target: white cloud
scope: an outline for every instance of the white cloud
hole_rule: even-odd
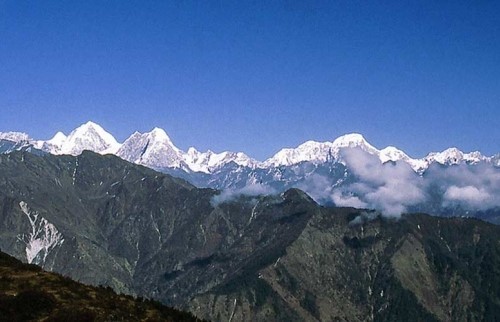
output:
[[[368,204],[362,201],[358,197],[348,193],[343,193],[342,191],[336,190],[335,190],[331,196],[332,200],[337,206],[344,207],[364,208],[368,207]]]
[[[500,173],[499,169],[487,164],[481,164],[472,166],[463,165],[444,168],[431,168],[426,178],[429,184],[439,185],[443,190],[443,206],[458,205],[470,210],[484,210],[496,207],[500,207]]]
[[[487,208],[491,204],[490,200],[491,196],[485,189],[472,186],[458,187],[453,185],[447,189],[444,195],[444,205],[456,203],[465,205],[470,207],[471,206],[478,209],[482,209]]]
[[[305,181],[298,184],[296,188],[303,190],[313,198],[316,202],[320,202],[326,199],[330,198],[332,187],[332,182],[327,177],[316,174],[312,174],[311,176],[307,177]]]
[[[227,202],[234,200],[243,195],[246,196],[252,196],[267,195],[276,193],[276,190],[266,185],[258,184],[253,184],[244,187],[240,189],[228,189],[224,190],[218,195],[212,197],[211,202],[212,206],[216,206],[222,203]]]
[[[422,202],[426,199],[425,186],[423,179],[414,172],[408,164],[402,162],[382,164],[378,158],[360,149],[351,149],[342,150],[342,156],[345,161],[347,166],[357,178],[357,182],[335,190],[332,195],[332,199],[337,205],[356,204],[380,210],[385,216],[397,216],[406,211],[407,207]],[[351,197],[345,199],[346,195]]]

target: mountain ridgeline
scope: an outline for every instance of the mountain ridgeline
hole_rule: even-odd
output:
[[[227,194],[208,188],[200,189],[187,182],[123,160],[113,155],[101,155],[87,151],[77,156],[38,155],[24,151],[14,151],[0,156],[0,248],[17,258],[88,284],[110,286],[117,291],[158,300],[168,305],[188,310],[199,317],[217,321],[367,321],[450,321],[454,320],[491,321],[500,319],[500,227],[473,218],[441,218],[422,214],[404,215],[396,221],[375,211],[321,206],[299,189],[290,189],[277,194],[248,196],[236,193]]]
[[[0,153],[8,153],[12,151],[29,151],[36,154],[50,153],[56,155],[67,154],[76,156],[86,149],[101,154],[114,154],[125,160],[184,179],[198,187],[206,187],[237,192],[242,189],[255,191],[280,193],[292,188],[299,188],[307,193],[320,204],[375,209],[389,216],[398,216],[402,213],[413,212],[424,212],[442,216],[461,216],[474,217],[500,224],[500,154],[488,157],[476,152],[464,153],[454,147],[438,153],[433,152],[420,159],[412,158],[402,151],[394,147],[388,147],[379,150],[370,144],[359,134],[348,134],[329,142],[308,141],[295,148],[284,148],[262,163],[241,152],[201,152],[191,147],[185,152],[176,147],[165,131],[157,128],[147,133],[136,132],[122,143],[118,143],[114,137],[97,124],[89,122],[77,128],[67,136],[60,132],[51,140],[43,141],[31,139],[27,134],[14,132],[0,133]]]

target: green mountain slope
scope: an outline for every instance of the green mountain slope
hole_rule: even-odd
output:
[[[190,314],[166,307],[157,302],[139,299],[135,299],[131,296],[119,295],[109,288],[88,286],[73,281],[58,274],[46,272],[36,265],[25,264],[0,251],[0,321],[7,321],[107,321],[200,321]]]
[[[433,321],[486,321],[500,319],[500,227],[471,219],[434,217],[422,214],[404,216],[399,220],[385,219],[374,213],[356,209],[321,207],[300,190],[292,189],[280,195],[254,197],[222,194],[212,189],[198,189],[184,181],[124,161],[116,157],[85,152],[79,156],[38,156],[20,152],[0,156],[0,247],[9,254],[90,284],[111,286],[116,290],[159,300],[165,304],[187,309],[200,317],[218,321],[333,321]]]

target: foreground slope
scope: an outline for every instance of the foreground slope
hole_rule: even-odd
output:
[[[135,299],[130,296],[118,295],[109,288],[88,286],[73,281],[58,274],[46,272],[36,265],[24,264],[0,251],[0,320],[5,321],[47,320],[54,321],[188,321],[200,321],[190,314],[166,307],[156,302]]]
[[[166,304],[188,309],[200,317],[218,321],[288,321],[343,320],[347,321],[456,320],[486,321],[500,319],[500,227],[474,219],[433,217],[426,215],[407,215],[398,220],[385,219],[376,213],[352,208],[322,208],[301,190],[291,189],[279,195],[251,197],[196,188],[187,182],[124,161],[116,157],[85,152],[79,156],[37,156],[23,151],[0,156],[0,248],[19,258],[94,285],[109,285],[117,290],[157,299]]]

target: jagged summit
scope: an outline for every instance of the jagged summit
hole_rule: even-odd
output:
[[[169,137],[163,129],[155,127],[152,131],[143,134],[139,132],[136,132],[126,140],[117,151],[116,155],[128,161],[157,169],[170,168],[168,167],[177,168],[183,166],[183,152],[173,144]]]

